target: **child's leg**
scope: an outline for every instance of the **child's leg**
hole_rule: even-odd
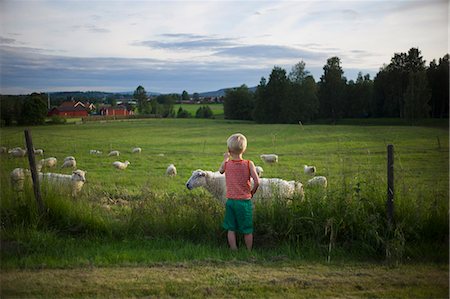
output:
[[[229,245],[232,250],[237,250],[236,239],[236,233],[233,231],[228,231],[227,238],[228,236],[228,243]]]
[[[252,250],[253,240],[253,234],[244,234],[244,240],[247,248],[250,252]]]

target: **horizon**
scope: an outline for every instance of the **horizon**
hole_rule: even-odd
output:
[[[186,91],[191,94],[214,91],[232,86],[257,86],[262,76],[268,78],[274,66],[282,67],[288,73],[295,64],[303,60],[309,73],[318,81],[328,58],[339,56],[346,80],[355,80],[358,73],[369,74],[372,79],[382,66],[389,63],[395,53],[406,52],[411,48],[418,48],[427,63],[448,53],[448,2],[444,0],[422,1],[337,1],[192,1],[43,1],[18,1],[6,0],[0,2],[2,25],[0,35],[1,94],[29,94],[33,92],[96,91],[116,93],[134,89],[141,84],[148,91],[165,94]]]

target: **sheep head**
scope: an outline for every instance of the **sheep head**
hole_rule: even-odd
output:
[[[200,169],[193,171],[192,175],[191,176],[188,180],[186,184],[186,187],[190,190],[191,190],[198,187],[205,186],[206,184],[206,172]]]

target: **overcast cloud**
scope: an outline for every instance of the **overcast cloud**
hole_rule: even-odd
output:
[[[374,76],[383,64],[387,64],[394,53],[406,52],[412,47],[418,47],[427,61],[438,59],[448,52],[448,1],[442,1],[270,1],[35,1],[2,0],[0,4],[0,40],[1,94],[29,93],[35,91],[91,90],[110,91],[132,91],[140,84],[148,90],[162,93],[187,91],[200,92],[241,85],[256,86],[262,76],[267,78],[274,66],[281,66],[289,72],[292,66],[302,60],[306,63],[306,67],[318,81],[327,58],[339,56],[347,79],[354,79],[359,71]]]

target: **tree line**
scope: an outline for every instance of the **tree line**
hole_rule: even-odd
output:
[[[337,57],[329,58],[323,68],[324,72],[317,83],[306,67],[305,63],[301,61],[293,66],[289,74],[284,69],[277,66],[273,68],[268,80],[263,76],[254,93],[250,91],[246,85],[227,90],[224,101],[224,113],[226,119],[254,120],[260,123],[289,123],[308,122],[319,119],[328,119],[334,122],[342,118],[394,117],[412,120],[431,117],[436,118],[449,118],[449,54],[445,55],[437,61],[433,59],[428,67],[418,48],[412,48],[406,53],[395,53],[388,65],[383,65],[373,80],[366,74],[359,73],[356,80],[347,81],[341,65],[341,60]]]

